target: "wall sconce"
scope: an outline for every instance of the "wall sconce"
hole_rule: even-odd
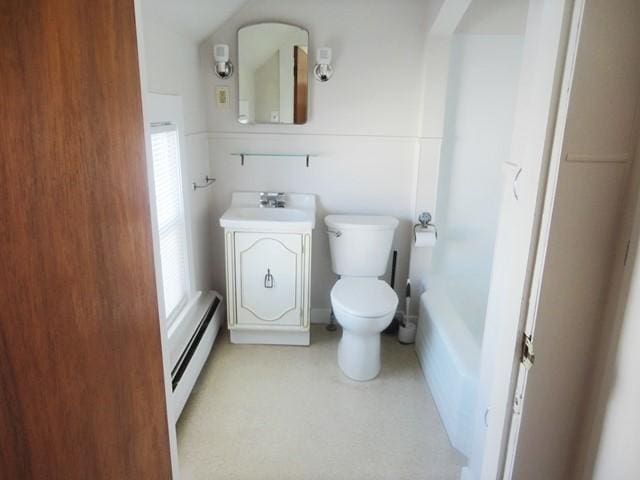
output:
[[[316,64],[314,70],[314,74],[317,80],[324,82],[328,81],[332,77],[333,73],[333,67],[331,64],[332,52],[331,48],[327,47],[322,47],[317,49],[316,60]]]
[[[214,71],[218,77],[222,79],[226,79],[232,76],[234,69],[233,64],[229,60],[229,49],[228,45],[224,44],[215,44],[214,47]]]

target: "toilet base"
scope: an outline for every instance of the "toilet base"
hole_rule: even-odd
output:
[[[370,335],[355,334],[343,329],[342,337],[339,344],[338,351],[338,363],[340,368],[345,375],[352,379],[360,381],[366,381],[375,378],[379,373],[381,368],[380,351],[380,332]]]

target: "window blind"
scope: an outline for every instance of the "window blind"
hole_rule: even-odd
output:
[[[160,126],[153,126],[151,130],[151,141],[153,164],[156,210],[158,228],[159,232],[159,243],[165,313],[169,326],[186,302],[188,293],[187,259],[188,261],[186,231],[181,176],[180,153],[177,128],[175,124],[164,124]]]

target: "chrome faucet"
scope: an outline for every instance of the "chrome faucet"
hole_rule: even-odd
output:
[[[286,205],[286,194],[282,192],[260,192],[260,207],[273,208],[284,208]]]

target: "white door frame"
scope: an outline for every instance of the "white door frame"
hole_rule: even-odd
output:
[[[166,417],[169,436],[169,443],[173,480],[179,480],[180,474],[175,417],[171,406],[172,390],[170,354],[166,329],[163,292],[159,281],[162,277],[159,253],[159,244],[157,218],[154,189],[153,160],[151,156],[151,121],[148,110],[145,106],[149,101],[149,95],[147,91],[147,80],[146,65],[144,61],[144,49],[142,11],[141,0],[134,0],[135,16],[141,91],[143,110],[145,145],[145,154],[147,162],[147,180],[150,202],[151,224],[157,294],[159,327],[164,376]],[[185,147],[181,145],[181,149]]]
[[[502,209],[497,235],[482,354],[477,406],[474,421],[474,435],[473,450],[468,465],[463,471],[462,478],[487,479],[503,478],[517,373],[519,368],[521,341],[528,305],[546,185],[559,103],[565,58],[572,58],[568,41],[574,0],[530,0],[520,84],[514,124],[510,161],[505,164],[508,177],[504,188]]]
[[[550,478],[567,474],[562,469],[576,467],[575,460],[563,460],[580,451],[580,419],[589,400],[589,391],[584,382],[591,376],[598,352],[594,350],[594,341],[610,329],[610,319],[605,310],[607,304],[615,303],[616,289],[624,268],[625,237],[616,240],[625,229],[622,213],[636,180],[628,178],[636,149],[638,118],[637,99],[639,95],[637,5],[636,0],[611,2],[575,0],[568,50],[551,158],[538,246],[524,332],[531,337],[541,356],[532,371],[519,366],[507,453],[504,478],[546,476]],[[571,272],[583,280],[574,283],[560,272]],[[570,215],[579,218],[578,222],[565,221]],[[607,289],[609,299],[599,298]],[[598,211],[599,217],[591,217],[594,210]],[[568,247],[573,241],[581,247]]]
[[[561,96],[559,102],[555,131],[549,165],[549,171],[546,183],[546,191],[540,223],[539,239],[532,274],[532,279],[525,321],[522,330],[523,334],[533,338],[543,278],[543,273],[552,222],[552,214],[556,196],[558,179],[562,158],[562,148],[564,137],[576,59],[585,4],[585,0],[574,0],[574,6],[562,84]],[[521,408],[527,382],[528,370],[518,357],[514,366],[514,373],[517,381],[513,388],[512,401],[514,406],[509,421],[509,430],[505,452],[503,479],[507,480],[512,478],[519,431],[521,423]]]

